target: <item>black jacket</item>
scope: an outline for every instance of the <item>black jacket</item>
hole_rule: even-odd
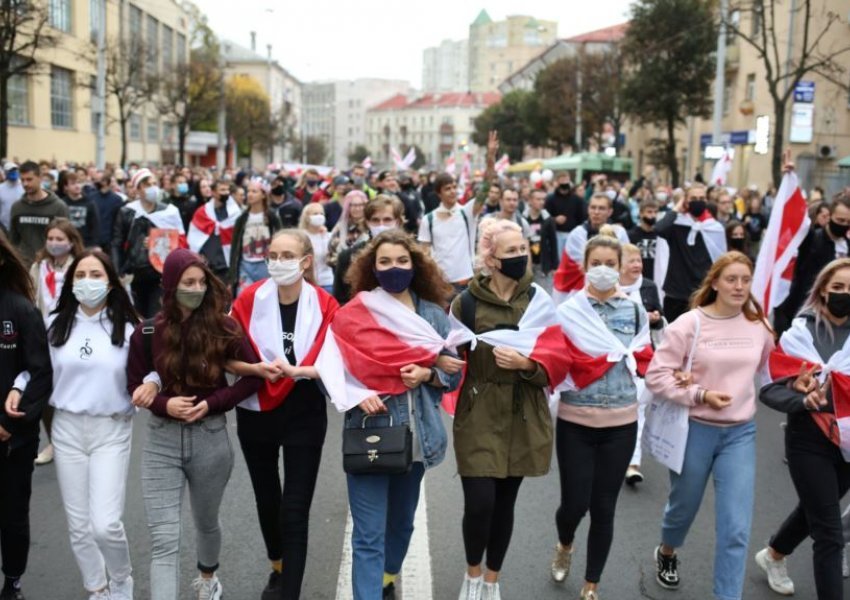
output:
[[[93,198],[84,194],[79,199],[75,200],[63,195],[61,198],[68,207],[69,213],[69,219],[82,236],[85,247],[91,247],[99,244],[100,232],[100,224],[99,211],[96,203]]]
[[[44,322],[41,314],[27,298],[7,289],[0,288],[0,397],[4,401],[12,388],[15,378],[24,371],[30,372],[30,380],[20,402],[19,410],[25,413],[25,417],[13,418],[0,409],[0,426],[10,433],[9,448],[14,449],[38,438],[40,417],[52,391],[52,370]]]
[[[573,229],[587,220],[587,213],[585,204],[583,200],[571,191],[568,195],[561,194],[557,189],[548,195],[544,203],[545,208],[550,214],[554,218],[562,215],[567,217],[565,223],[561,225],[556,224],[556,230],[560,232],[569,232]]]
[[[246,209],[235,221],[230,251],[230,261],[226,284],[232,287],[237,286],[239,275],[239,269],[242,257],[242,241],[249,213]],[[265,219],[272,236],[276,232],[282,228],[281,221],[275,208],[269,208],[265,214]]]
[[[116,217],[113,228],[113,238],[111,251],[113,262],[118,270],[119,275],[132,274],[136,277],[147,280],[159,280],[162,276],[150,265],[149,250],[145,244],[145,240],[148,236],[150,229],[154,228],[154,224],[143,216],[137,218],[134,210],[128,206],[124,206]],[[165,209],[166,205],[158,202],[154,212]]]
[[[166,200],[167,203],[175,206],[180,214],[184,228],[184,232],[188,234],[190,224],[195,212],[200,205],[197,199],[191,195],[185,196],[169,196]]]
[[[824,229],[810,231],[799,247],[788,297],[776,310],[782,313],[789,322],[794,318],[804,303],[819,272],[830,262],[836,258],[835,244]]]
[[[554,220],[551,216],[546,216],[541,223],[539,232],[540,238],[540,267],[544,274],[546,274],[557,269],[560,262],[560,257],[558,253],[557,232]],[[527,212],[524,215],[530,226],[533,226],[531,221]]]
[[[643,305],[647,313],[657,311],[663,316],[663,309],[657,285],[653,280],[644,277],[640,289],[640,294]],[[660,329],[664,323],[660,320],[649,326],[653,329]]]
[[[418,191],[414,189],[405,190],[403,189],[397,195],[404,207],[404,229],[409,233],[418,234],[419,224],[423,214],[423,206],[422,199]]]
[[[667,241],[669,248],[669,259],[664,284],[664,293],[672,299],[683,301],[688,299],[699,286],[710,268],[713,262],[704,241],[702,233],[698,233],[694,245],[688,245],[687,238],[690,232],[690,227],[674,224],[678,214],[674,211],[670,211],[655,226],[655,230],[659,237]]]

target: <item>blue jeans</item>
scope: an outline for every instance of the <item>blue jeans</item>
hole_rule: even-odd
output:
[[[671,488],[662,523],[662,543],[674,548],[681,547],[700,506],[709,476],[713,473],[715,492],[715,519],[716,541],[714,561],[714,594],[717,600],[741,600],[753,511],[755,468],[755,439],[756,427],[754,421],[730,427],[713,426],[690,420],[687,444],[681,476],[670,471]]]
[[[423,462],[414,462],[408,474],[391,476],[377,475],[347,475],[349,503],[353,524],[352,540],[353,560],[352,580],[354,600],[372,600],[382,597],[383,573],[399,574],[413,531],[414,517],[418,503],[421,483],[424,473]]]
[[[565,232],[557,231],[556,233],[558,253],[558,260],[560,261],[563,255],[564,249],[566,245],[570,232]]]

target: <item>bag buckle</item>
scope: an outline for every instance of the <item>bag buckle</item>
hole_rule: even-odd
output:
[[[372,463],[379,458],[378,450],[374,449],[372,449],[367,451],[367,456],[370,463]]]

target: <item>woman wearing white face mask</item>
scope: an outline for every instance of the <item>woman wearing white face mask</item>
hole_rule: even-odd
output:
[[[637,387],[636,374],[646,367],[651,353],[647,316],[643,307],[617,289],[622,253],[621,244],[613,237],[599,235],[588,241],[584,256],[586,288],[558,307],[558,316],[572,361],[569,376],[560,397],[556,430],[556,445],[561,487],[561,502],[556,514],[558,540],[550,573],[556,582],[564,581],[570,570],[576,530],[589,509],[591,522],[587,543],[587,561],[581,600],[599,600],[597,589],[613,538],[614,515],[619,492],[635,446],[637,431]],[[623,357],[617,362],[608,362],[610,353],[619,353]]]
[[[36,254],[35,261],[30,270],[30,275],[33,280],[36,293],[36,305],[46,319],[49,313],[55,309],[63,284],[66,272],[76,256],[80,256],[83,251],[83,243],[80,234],[67,218],[56,218],[48,226],[45,247]],[[54,453],[52,442],[52,423],[54,412],[52,406],[46,406],[41,414],[48,443],[35,459],[35,465],[45,465],[53,461]]]
[[[327,231],[324,207],[321,203],[312,203],[305,206],[300,216],[299,229],[304,230],[310,238],[314,253],[313,262],[314,278],[317,284],[329,293],[333,293],[334,274],[332,269],[327,262],[331,234]]]
[[[126,367],[129,350],[129,340],[138,318],[113,266],[106,255],[98,250],[79,254],[71,265],[48,329],[54,388],[50,403],[55,409],[53,436],[58,481],[67,517],[72,549],[91,600],[131,600],[133,593],[129,548],[122,521],[127,473],[131,449],[133,408],[127,389]]]
[[[276,232],[282,228],[281,222],[277,211],[269,208],[269,186],[262,178],[254,178],[248,183],[247,200],[248,209],[239,216],[235,223],[230,247],[231,251],[228,277],[228,281],[235,297],[252,284],[268,277],[268,272],[265,261],[271,239]]]
[[[263,599],[299,599],[307,556],[309,514],[319,469],[327,425],[326,400],[316,381],[316,373],[312,366],[324,339],[326,330],[338,307],[336,299],[313,283],[313,250],[308,235],[301,230],[285,229],[273,236],[268,253],[268,267],[271,278],[248,287],[233,303],[232,315],[243,329],[263,362],[255,365],[231,363],[228,368],[240,375],[255,375],[266,380],[260,391],[240,404],[236,411],[238,435],[254,490],[260,525],[271,569],[268,583],[263,593]],[[277,468],[283,451],[283,487]]]

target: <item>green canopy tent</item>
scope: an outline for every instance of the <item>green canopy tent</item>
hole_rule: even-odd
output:
[[[850,155],[849,155],[837,161],[837,166],[842,169],[846,168],[850,169]]]
[[[543,161],[543,168],[550,169],[554,171],[570,171],[575,173],[574,180],[582,180],[585,172],[600,173],[619,175],[625,179],[633,178],[633,160],[628,158],[612,157],[601,153],[582,152],[573,154],[566,154],[551,158]]]

